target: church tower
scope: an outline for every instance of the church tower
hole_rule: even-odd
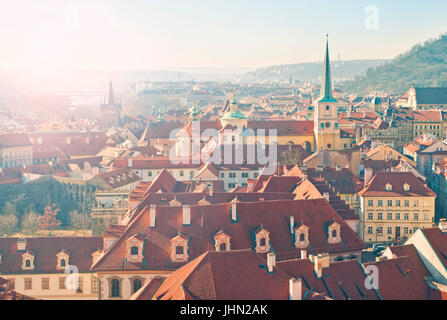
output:
[[[314,129],[317,149],[340,150],[340,130],[338,126],[338,116],[337,107],[338,103],[332,94],[332,90],[331,75],[329,53],[328,39],[327,38],[324,62],[324,67],[320,94],[320,98],[315,102],[314,106],[315,110],[314,115]]]

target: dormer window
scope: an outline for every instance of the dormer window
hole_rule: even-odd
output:
[[[334,221],[328,225],[328,238],[327,242],[330,244],[336,244],[341,242],[341,230],[340,232],[341,225]]]
[[[258,253],[266,253],[270,251],[270,243],[269,234],[270,234],[262,225],[255,233],[255,239],[256,243],[255,250]]]
[[[230,250],[230,245],[231,247],[230,241],[231,237],[227,234],[221,230],[222,231],[220,231],[214,235],[215,250],[218,251],[226,251]]]
[[[92,254],[92,264],[96,262],[102,254],[102,251],[99,249],[93,253]]]
[[[126,257],[129,262],[138,263],[142,262],[143,258],[143,249],[145,236],[141,233],[137,233],[131,237],[127,240],[127,255]]]
[[[64,249],[56,255],[57,259],[57,264],[56,269],[61,270],[65,270],[69,263],[69,252],[66,250]]]
[[[171,239],[171,261],[174,262],[187,262],[189,258],[188,249],[189,239],[183,234],[178,234],[178,235]]]
[[[309,229],[306,225],[302,224],[302,225],[296,228],[295,229],[295,247],[298,248],[303,249],[308,247],[309,243]]]
[[[405,191],[410,191],[410,185],[406,183],[403,185],[404,192]]]
[[[386,183],[385,189],[386,187],[386,191],[392,191],[392,185],[388,183],[387,185]]]
[[[28,251],[22,255],[22,270],[33,270],[34,268],[34,254]]]

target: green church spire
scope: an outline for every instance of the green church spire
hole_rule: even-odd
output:
[[[329,50],[328,39],[328,34],[327,36],[326,49],[324,61],[324,67],[321,87],[320,96],[320,100],[318,101],[325,102],[336,102],[336,100],[332,95],[331,71],[330,68]]]

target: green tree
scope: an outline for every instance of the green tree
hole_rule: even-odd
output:
[[[80,231],[82,235],[86,236],[91,228],[92,221],[89,215],[85,213],[80,213],[76,210],[70,212],[70,216],[71,226],[75,232],[75,234],[77,234],[79,230]]]
[[[35,233],[40,229],[39,215],[34,212],[35,211],[31,211],[23,217],[21,222],[22,230],[23,233],[28,236],[30,235],[34,237]]]
[[[18,222],[18,221],[17,217],[13,214],[8,214],[6,215],[0,215],[0,236],[4,235],[9,236],[13,234],[17,226]]]
[[[60,209],[54,207],[54,205],[52,206],[48,205],[44,210],[44,214],[38,218],[40,227],[42,229],[48,230],[48,234],[50,237],[52,231],[62,223],[55,217],[59,214]]]

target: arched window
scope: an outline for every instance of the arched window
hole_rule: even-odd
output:
[[[227,251],[227,247],[226,243],[221,243],[219,247],[220,251]]]
[[[61,259],[60,264],[63,268],[64,267],[66,266],[66,263],[65,259]]]
[[[266,239],[265,238],[261,238],[260,241],[260,246],[264,247],[266,244]]]
[[[135,279],[134,281],[133,279],[132,290],[133,288],[133,293],[134,293],[139,290],[142,286],[142,281],[139,279]]]
[[[184,247],[182,246],[177,246],[176,249],[176,254],[184,254]]]
[[[132,247],[131,248],[131,255],[138,255],[138,247],[134,247],[136,246]]]
[[[333,238],[337,237],[337,230],[332,230],[332,237],[335,237]]]
[[[111,282],[111,289],[110,296],[113,297],[120,297],[120,281],[117,279],[112,279]]]
[[[31,265],[31,263],[29,259],[28,258],[25,262],[25,265],[28,269]]]

